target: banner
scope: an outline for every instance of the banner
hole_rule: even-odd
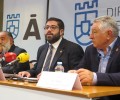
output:
[[[61,19],[62,19],[65,24],[65,28],[64,37],[73,42],[77,43],[82,46],[85,51],[86,47],[92,43],[90,39],[89,40],[89,35],[91,32],[91,26],[93,22],[94,19],[99,16],[106,15],[111,16],[115,18],[118,24],[118,25],[120,29],[120,5],[119,7],[120,1],[118,0],[70,0],[49,0],[48,18],[51,17],[57,17]],[[38,47],[43,44],[45,43],[44,31],[43,26],[45,25],[47,10],[47,0],[4,0],[4,3],[3,30],[6,30],[12,32],[15,39],[15,44],[19,46],[24,48],[30,53],[31,59],[36,59]]]
[[[118,0],[50,0],[49,11],[49,17],[57,17],[63,20],[65,24],[65,30],[64,37],[67,38],[67,39],[77,43],[83,47],[84,49],[93,42],[89,39],[89,35],[91,30],[91,26],[93,22],[94,19],[99,16],[106,15],[114,17],[117,21],[119,28],[120,26],[120,1]]]
[[[44,26],[46,20],[46,16],[47,0],[4,0],[4,7],[3,26],[3,30],[11,31],[14,38],[15,44],[16,45],[23,48],[27,50],[27,51],[30,55],[30,59],[36,59],[38,47],[43,44],[45,43],[44,30],[43,26]]]

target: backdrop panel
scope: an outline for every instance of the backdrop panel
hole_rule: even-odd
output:
[[[44,32],[43,25],[45,24],[46,18],[46,12],[47,0],[4,0],[4,9],[3,30],[6,30],[12,32],[15,40],[15,44],[26,49],[30,55],[30,59],[36,59],[37,51],[39,46],[45,43]]]
[[[93,22],[94,18],[99,17],[97,16],[108,15],[113,17],[117,20],[118,24],[119,27],[120,23],[120,1],[118,0],[50,0],[49,11],[49,17],[53,17],[52,16],[60,18],[64,21],[65,25],[65,33],[64,37],[68,39],[79,44],[85,49],[86,47],[87,46],[91,44],[91,39],[90,41],[89,37],[91,26]]]

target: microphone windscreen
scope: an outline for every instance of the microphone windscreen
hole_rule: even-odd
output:
[[[22,53],[17,56],[17,58],[19,61],[19,63],[23,63],[28,61],[30,57],[28,53],[24,52],[26,53]]]
[[[4,54],[5,60],[6,62],[10,62],[16,59],[17,55],[15,53],[11,52],[8,52]]]

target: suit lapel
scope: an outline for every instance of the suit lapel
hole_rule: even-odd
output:
[[[99,65],[100,59],[100,58],[97,51],[96,52],[96,53],[95,57],[92,58],[96,58],[94,60],[94,66],[96,67],[93,67],[93,70],[97,72],[98,72]]]
[[[57,61],[59,61],[62,54],[63,54],[65,46],[65,41],[67,40],[63,39],[62,40],[59,46],[58,47],[58,48],[53,59],[53,61],[52,61],[50,70],[53,70]]]
[[[93,50],[91,54],[92,59],[91,57],[92,62],[92,66],[91,66],[93,71],[98,72],[99,65],[100,59],[100,58],[99,54],[96,48],[94,47],[93,46]]]
[[[38,70],[39,73],[39,70],[41,71],[43,67],[43,65],[47,52],[49,44],[46,44],[45,49],[44,47],[41,51],[43,52],[41,53],[38,63],[39,61],[38,65],[39,64],[37,68],[41,68]]]
[[[111,52],[109,60],[107,65],[106,72],[108,72],[110,68],[110,66],[112,62],[114,59],[114,57],[116,57],[120,51],[120,39],[119,36],[114,46],[112,51]]]

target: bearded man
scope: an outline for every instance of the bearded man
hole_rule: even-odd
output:
[[[30,77],[34,77],[38,75],[42,72],[40,71],[54,71],[58,61],[62,62],[63,68],[64,66],[64,71],[67,72],[69,70],[74,69],[74,67],[78,65],[84,54],[83,50],[81,46],[77,44],[67,40],[63,38],[64,32],[64,24],[62,20],[57,18],[52,17],[48,19],[44,28],[45,32],[45,37],[47,41],[47,43],[39,47],[37,54],[37,63],[35,64],[33,69],[26,71],[19,72],[18,75],[24,77],[22,76]],[[51,53],[51,58],[50,55],[50,51]],[[51,49],[52,47],[52,51]]]
[[[16,54],[17,55],[19,55],[21,53],[26,52],[26,50],[17,46],[14,44],[14,40],[11,32],[3,31],[1,31],[0,34],[0,54],[3,55],[8,52],[12,52]],[[7,66],[5,65],[9,62],[4,61],[2,63],[1,61],[2,67],[2,69],[4,73],[9,73],[10,74],[17,73],[21,71],[29,70],[30,69],[29,62],[30,61],[28,61],[24,63],[15,63],[14,66]]]

